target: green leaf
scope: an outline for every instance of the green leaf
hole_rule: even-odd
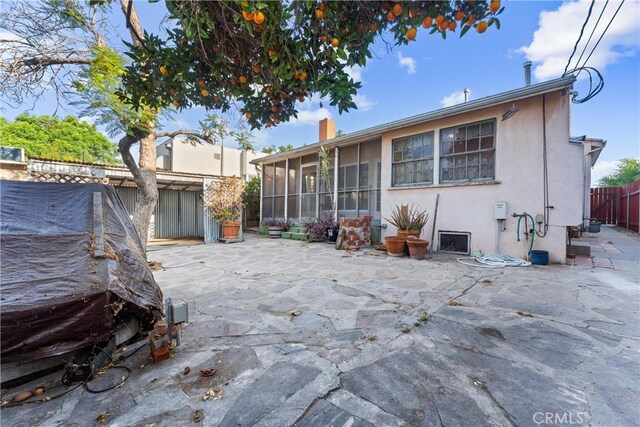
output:
[[[463,28],[460,34],[460,37],[464,36],[469,30],[470,30],[471,26],[463,25]]]
[[[500,30],[500,20],[498,18],[494,18],[495,24],[497,29]]]

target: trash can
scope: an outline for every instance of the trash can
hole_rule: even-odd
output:
[[[601,224],[600,223],[597,219],[591,217],[588,228],[588,232],[593,233],[599,233],[601,228]]]

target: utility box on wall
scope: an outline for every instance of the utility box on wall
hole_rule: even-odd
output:
[[[507,202],[496,202],[495,206],[494,207],[494,218],[497,220],[503,220],[507,219]]]

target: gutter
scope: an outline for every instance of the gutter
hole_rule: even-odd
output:
[[[285,152],[254,159],[250,163],[255,165],[266,163],[271,163],[288,158],[314,153],[323,145],[328,149],[382,136],[383,133],[459,114],[531,97],[559,89],[568,89],[576,80],[576,76],[570,75],[564,77],[498,94],[448,107],[380,125],[375,126],[326,141],[316,143]]]

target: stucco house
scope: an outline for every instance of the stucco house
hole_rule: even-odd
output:
[[[266,156],[251,162],[262,166],[261,218],[282,217],[297,221],[320,216],[324,210],[333,210],[337,218],[371,215],[382,236],[393,235],[397,232],[385,219],[397,204],[413,204],[429,211],[430,218],[422,237],[431,240],[436,203],[438,198],[437,218],[431,244],[435,250],[467,254],[499,252],[523,258],[527,258],[531,235],[525,236],[533,221],[537,232],[532,249],[549,251],[550,262],[565,262],[567,227],[580,225],[584,219],[585,192],[589,190],[589,169],[594,158],[585,159],[585,154],[594,151],[585,145],[586,138],[570,138],[570,108],[574,77],[567,76],[387,123],[336,137],[334,124],[329,118],[321,122],[319,141],[288,152]],[[327,183],[319,182],[318,153],[322,146],[332,153],[332,179]],[[332,206],[330,192],[337,202]],[[519,240],[517,233],[520,220]]]

